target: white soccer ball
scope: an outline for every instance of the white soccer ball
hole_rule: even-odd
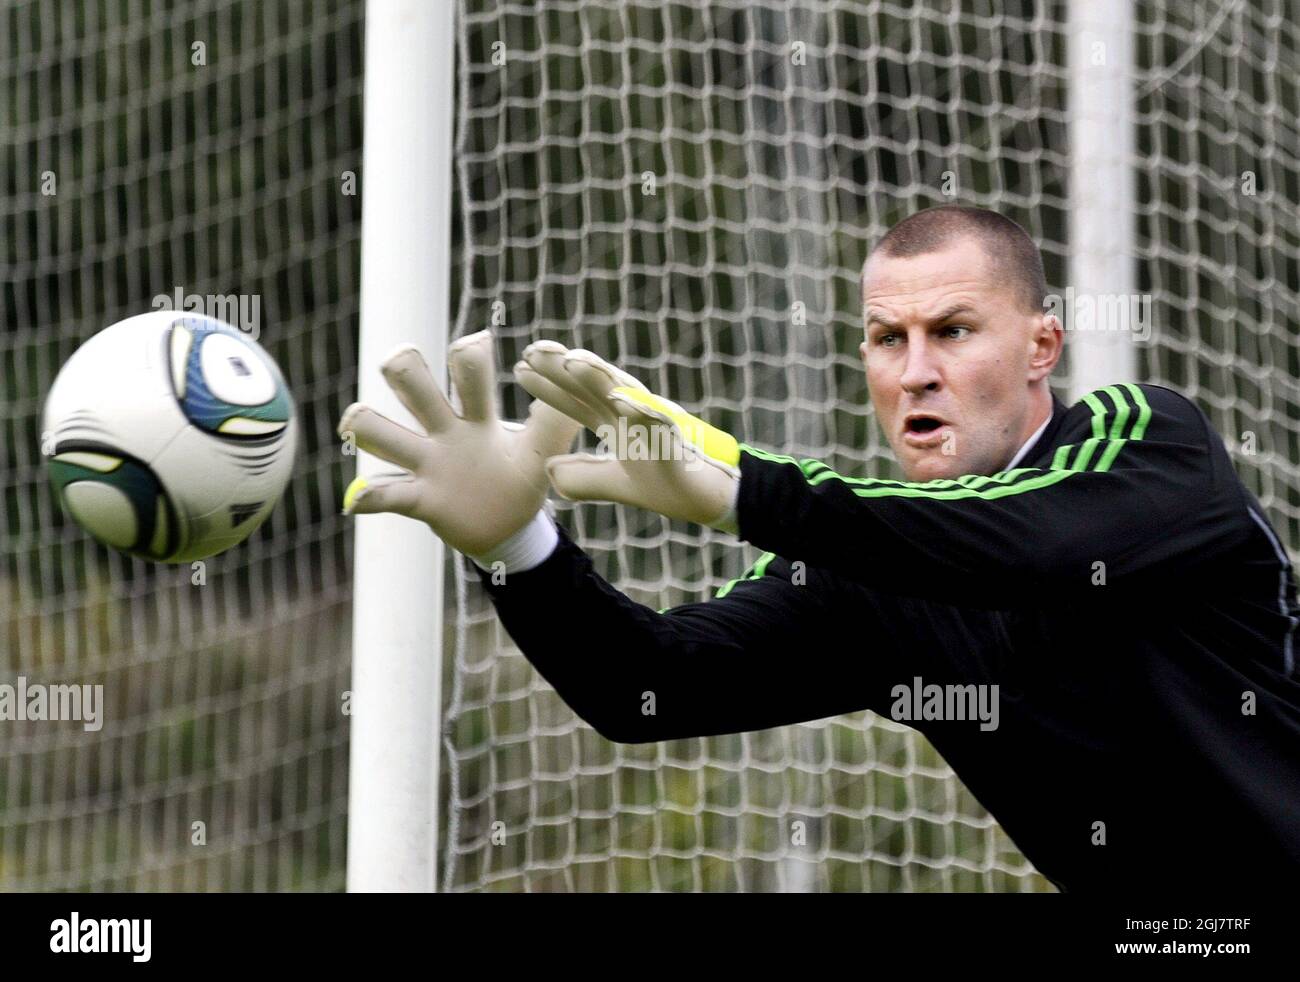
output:
[[[213,556],[243,541],[263,522],[281,496],[290,477],[297,440],[295,408],[284,379],[272,358],[248,335],[219,320],[183,311],[155,311],[114,323],[85,342],[62,367],[45,401],[43,439],[52,481],[68,514],[104,545],[147,559],[178,564]]]

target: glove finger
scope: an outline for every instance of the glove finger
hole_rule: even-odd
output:
[[[585,402],[599,406],[606,411],[602,414],[607,418],[609,414],[609,394],[613,389],[620,387],[649,394],[649,390],[635,378],[586,349],[574,349],[569,351],[564,360],[564,368],[569,377],[580,389],[573,391],[581,396]]]
[[[587,405],[576,400],[524,361],[520,361],[514,368],[515,378],[524,389],[537,400],[552,407],[559,412],[593,430],[600,426],[600,419]]]
[[[615,386],[624,386],[646,392],[650,391],[641,381],[587,349],[570,349],[565,359],[567,368],[572,369],[571,362],[577,362],[585,366],[598,370],[604,375],[609,377]]]
[[[344,494],[343,509],[345,515],[389,512],[411,517],[420,501],[418,487],[410,474],[386,474],[358,476],[350,484]]]
[[[582,424],[542,400],[534,400],[529,406],[529,415],[523,430],[523,445],[525,449],[544,459],[568,452]]]
[[[461,402],[462,412],[466,419],[481,422],[497,418],[494,341],[490,331],[485,330],[460,339],[449,347],[449,367],[451,376]]]
[[[458,418],[432,374],[419,349],[412,345],[403,345],[391,354],[383,363],[381,370],[387,383],[401,402],[426,431],[431,435],[446,429]]]
[[[575,416],[593,431],[614,418],[609,405],[602,397],[596,397],[576,378],[569,373],[566,367],[567,359],[571,352],[557,343],[549,340],[531,343],[523,352],[523,360],[534,372],[567,396],[569,401],[583,407],[581,415]],[[533,393],[571,415],[564,405],[557,405],[541,392]]]
[[[580,501],[592,500],[607,501],[636,505],[638,487],[618,460],[589,454],[574,454],[554,457],[547,462],[547,474],[557,492],[566,499]]]
[[[410,430],[380,414],[366,404],[354,403],[346,409],[340,421],[337,432],[342,438],[352,432],[358,447],[384,460],[412,471],[416,470],[424,454],[427,441]]]

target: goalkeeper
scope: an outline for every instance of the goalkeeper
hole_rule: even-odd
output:
[[[515,376],[537,400],[523,429],[495,419],[490,338],[479,334],[453,345],[451,367],[465,415],[454,414],[416,353],[406,349],[386,369],[390,383],[429,434],[417,435],[359,405],[348,408],[339,429],[405,472],[355,481],[344,503],[349,513],[392,511],[424,520],[450,544],[473,557],[508,633],[575,712],[611,741],[638,743],[767,728],[867,709],[899,719],[899,685],[976,686],[998,694],[997,724],[910,717],[1041,872],[1063,890],[1282,885],[1300,870],[1300,686],[1292,640],[1299,610],[1288,555],[1202,413],[1185,397],[1156,385],[1112,384],[1066,408],[1047,386],[1064,344],[1061,324],[1044,310],[1045,280],[1039,251],[1020,226],[988,210],[943,205],[902,220],[876,245],[863,268],[864,340],[860,348],[873,406],[907,481],[863,479],[740,444],[591,354],[542,341],[529,346]],[[567,499],[619,501],[735,534],[766,551],[748,573],[709,601],[657,612],[619,593],[542,508],[548,479]],[[600,434],[606,455],[568,455],[577,422]],[[654,433],[652,460],[623,440]]]

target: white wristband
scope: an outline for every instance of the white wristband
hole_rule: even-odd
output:
[[[724,515],[711,524],[711,528],[728,533],[738,535],[739,531],[738,524],[738,510],[740,483],[738,479],[734,485],[734,490],[730,506]]]
[[[559,540],[554,521],[543,508],[521,529],[483,555],[470,557],[475,564],[489,572],[496,563],[502,563],[506,574],[524,571],[538,566],[554,552]]]

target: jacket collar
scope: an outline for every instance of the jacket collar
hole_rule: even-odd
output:
[[[1021,460],[1019,466],[1032,466],[1034,461],[1054,447],[1069,408],[1052,392],[1052,415],[1046,427]]]

